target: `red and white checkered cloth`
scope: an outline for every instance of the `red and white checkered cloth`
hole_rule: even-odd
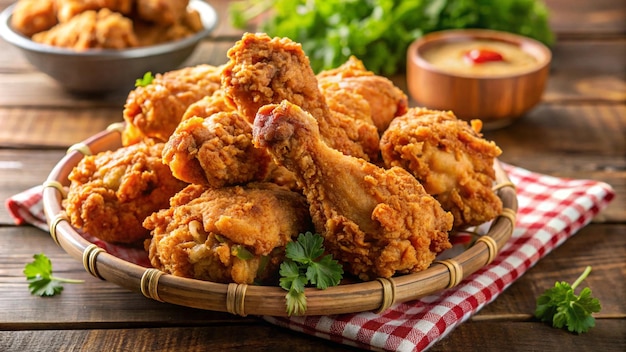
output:
[[[516,167],[504,164],[504,168],[517,188],[518,198],[518,212],[516,226],[511,238],[492,263],[479,270],[453,288],[414,301],[396,304],[381,314],[370,312],[329,316],[295,317],[264,317],[268,322],[294,330],[348,345],[373,350],[404,351],[424,351],[451,332],[456,327],[492,301],[518,278],[541,259],[591,221],[593,217],[606,207],[616,194],[608,184],[590,180],[578,180],[558,178],[535,173]],[[41,205],[41,189],[36,187],[7,200],[7,206],[18,224],[30,223],[48,231]],[[115,252],[115,248],[106,248],[109,253],[123,257],[129,253]]]

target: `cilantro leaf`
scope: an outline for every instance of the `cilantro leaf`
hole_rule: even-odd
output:
[[[31,294],[42,296],[53,296],[62,292],[63,288],[62,283],[82,283],[84,280],[75,280],[56,277],[52,275],[52,264],[49,258],[42,253],[33,255],[34,261],[26,264],[23,272],[26,277]]]
[[[299,235],[296,241],[288,243],[286,247],[286,259],[281,263],[279,273],[281,277],[279,280],[279,285],[288,292],[286,296],[286,308],[288,315],[300,315],[306,313],[307,303],[305,293],[305,287],[309,284],[314,285],[319,289],[325,289],[329,287],[338,285],[341,280],[343,274],[343,270],[340,264],[329,255],[324,255],[323,238],[318,234],[313,234],[309,232]]]
[[[535,316],[543,322],[550,322],[556,328],[562,328],[566,327],[571,332],[581,333],[586,332],[591,328],[595,326],[595,318],[591,315],[600,311],[601,307],[599,300],[591,296],[591,290],[587,287],[582,290],[578,296],[573,292],[579,284],[588,276],[592,268],[588,266],[578,279],[571,286],[565,282],[556,282],[554,286],[546,291],[538,297],[536,303]]]
[[[135,87],[145,87],[152,83],[155,77],[151,74],[153,73],[149,71],[145,73],[142,78],[140,78],[136,79],[135,83]]]

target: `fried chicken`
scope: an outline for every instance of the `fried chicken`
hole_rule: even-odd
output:
[[[203,28],[202,20],[197,10],[188,8],[188,0],[137,0],[136,12],[135,30],[141,46],[152,45],[175,40],[187,37],[199,31]]]
[[[16,4],[10,19],[12,27],[24,35],[30,37],[36,33],[50,29],[58,23],[56,13],[55,2],[58,0],[19,0]]]
[[[199,117],[206,118],[218,112],[230,112],[235,110],[232,105],[228,104],[224,96],[224,93],[222,89],[218,89],[212,94],[206,96],[190,105],[185,111],[182,118],[184,120],[194,117]]]
[[[471,126],[465,121],[456,118],[452,112],[435,111],[417,108],[411,108],[408,113],[393,120],[381,139],[381,153],[386,167],[398,166],[410,171],[423,185],[427,192],[435,197],[443,207],[454,215],[454,226],[458,228],[479,225],[496,217],[502,211],[502,202],[492,190],[495,177],[495,172],[493,167],[494,159],[502,153],[500,149],[495,143],[484,140],[479,132],[482,126],[479,120],[473,121]]]
[[[252,122],[258,109],[264,105],[287,100],[301,107],[315,117],[319,125],[322,138],[332,147],[346,154],[367,159],[376,159],[379,153],[379,137],[376,127],[370,122],[339,112],[333,112],[328,106],[318,86],[317,79],[301,46],[287,38],[273,38],[261,33],[256,34],[246,33],[228,52],[229,62],[225,67],[223,73],[223,85],[225,95],[248,121]]]
[[[130,92],[127,98],[123,113],[126,127],[122,135],[122,145],[128,145],[136,143],[146,138],[153,139],[157,142],[166,142],[179,124],[185,112],[190,105],[207,96],[211,95],[221,87],[221,67],[204,64],[188,67],[160,74],[156,74],[154,80],[146,86],[140,86]]]
[[[430,196],[413,176],[403,168],[395,167],[386,170],[359,158],[345,155],[327,145],[321,138],[317,122],[311,115],[292,103],[285,101],[278,105],[272,104],[261,108],[254,121],[253,134],[255,144],[268,150],[276,162],[294,173],[304,188],[315,228],[325,239],[325,248],[338,260],[343,263],[345,271],[366,280],[378,277],[390,277],[395,274],[412,273],[426,269],[432,262],[437,254],[450,247],[448,233],[452,225],[452,215],[444,211],[436,200]]]
[[[355,111],[360,109],[349,105],[365,100],[369,106],[369,114],[373,123],[381,134],[386,130],[391,120],[407,112],[408,106],[408,99],[405,93],[386,77],[380,76],[368,71],[360,60],[352,55],[347,62],[335,69],[320,72],[317,76],[322,93],[326,98],[331,110],[344,111],[340,106],[348,104],[348,109]]]
[[[151,230],[152,238],[146,241],[146,245],[152,265],[156,268],[178,276],[223,283],[232,282],[250,284],[272,278],[283,259],[285,245],[299,234],[311,228],[306,201],[302,195],[269,183],[252,183],[245,186],[226,187],[217,189],[208,188],[198,185],[190,185],[171,199],[170,208],[154,213],[145,220],[144,226]]]
[[[135,244],[149,237],[149,232],[141,224],[147,216],[160,209],[167,208],[169,204],[169,198],[185,187],[185,183],[173,177],[168,167],[161,162],[162,144],[148,145],[143,142],[131,146],[103,152],[90,156],[85,156],[72,171],[68,177],[71,182],[67,196],[63,204],[73,226],[102,240],[113,243]]]
[[[181,22],[185,17],[187,13],[188,0],[135,0],[137,4],[137,9],[138,17],[142,20],[163,25],[172,25]]]
[[[252,127],[246,120],[235,111],[229,112],[217,112],[206,118],[200,117],[192,117],[182,121],[166,144],[163,153],[163,160],[170,168],[176,177],[187,182],[210,186],[216,188],[244,183],[252,181],[261,181],[266,177],[271,161],[269,154],[264,150],[255,147],[252,142]]]
[[[130,19],[108,9],[104,8],[97,11],[92,10],[83,12],[73,17],[66,22],[61,22],[48,30],[37,33],[32,36],[32,40],[40,43],[60,47],[70,48],[81,51],[95,48],[108,49],[122,49],[138,46],[138,41],[133,30],[133,25]]]
[[[118,13],[126,15],[130,15],[134,7],[135,0],[54,0],[56,6],[57,14],[56,14],[60,22],[66,22],[81,13],[92,10],[93,11],[97,11],[105,8]]]

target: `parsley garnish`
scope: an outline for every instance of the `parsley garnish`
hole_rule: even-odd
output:
[[[144,87],[150,84],[151,84],[154,79],[154,76],[151,74],[153,73],[149,71],[145,73],[142,78],[140,78],[136,79],[135,86],[136,87]]]
[[[298,236],[297,241],[288,243],[286,247],[286,258],[280,266],[280,286],[288,292],[286,296],[286,307],[288,315],[301,315],[306,311],[307,305],[304,289],[309,284],[314,285],[319,289],[325,289],[329,287],[338,285],[343,276],[343,270],[340,264],[329,255],[324,255],[323,237],[318,234],[314,234],[307,232]]]
[[[436,0],[422,1],[382,0],[359,1],[333,0],[316,1],[302,0],[247,0],[230,3],[229,12],[230,20],[235,27],[248,30],[255,24],[258,32],[264,32],[273,37],[287,37],[301,44],[315,72],[336,67],[342,64],[352,55],[362,60],[366,68],[378,74],[392,75],[406,68],[406,52],[411,42],[427,33],[448,29],[473,28],[484,28],[512,32],[533,38],[550,45],[554,42],[554,34],[550,27],[548,7],[541,0],[500,0],[496,3],[492,0]]]
[[[535,316],[543,322],[551,322],[554,328],[562,328],[566,326],[570,332],[583,333],[595,326],[595,318],[590,314],[600,312],[601,305],[598,299],[591,297],[592,291],[586,286],[577,297],[574,292],[577,286],[588,276],[591,271],[591,267],[589,265],[581,275],[571,286],[565,282],[556,282],[554,287],[547,290],[537,299],[537,304],[535,312]]]
[[[52,264],[49,258],[42,253],[33,255],[34,260],[33,262],[26,264],[23,272],[26,277],[29,284],[28,286],[31,294],[42,296],[53,296],[57,294],[60,294],[63,289],[62,283],[82,283],[84,280],[75,280],[56,277],[52,275]]]

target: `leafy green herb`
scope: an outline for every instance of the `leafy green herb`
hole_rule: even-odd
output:
[[[343,270],[340,264],[329,255],[324,255],[323,237],[318,234],[314,234],[307,232],[298,236],[297,241],[288,243],[286,247],[286,258],[280,266],[280,286],[284,289],[288,291],[286,298],[287,312],[290,316],[294,314],[298,315],[302,314],[306,311],[307,305],[304,289],[309,284],[313,285],[319,289],[325,289],[329,287],[338,285],[343,276]]]
[[[560,328],[566,327],[571,332],[581,333],[586,332],[591,328],[595,326],[595,318],[590,314],[599,312],[601,308],[599,300],[591,296],[592,292],[588,287],[584,287],[578,296],[573,293],[577,286],[588,276],[591,271],[591,267],[589,265],[581,275],[571,286],[565,282],[556,282],[554,287],[547,290],[537,299],[537,304],[535,314],[537,318],[544,322],[551,322],[554,328]]]
[[[42,253],[33,255],[34,260],[33,262],[26,264],[23,272],[26,277],[29,284],[29,289],[32,294],[42,296],[53,296],[57,294],[60,294],[63,289],[62,283],[82,283],[84,280],[75,280],[56,277],[52,275],[52,264],[49,258]]]
[[[367,69],[379,74],[390,75],[404,70],[406,63],[406,51],[412,41],[430,32],[448,29],[473,28],[484,28],[511,32],[534,38],[548,45],[553,44],[554,36],[548,24],[548,11],[541,0],[416,0],[412,1],[392,0],[246,0],[231,3],[230,18],[233,25],[243,29],[253,23],[258,23],[257,29],[271,36],[287,37],[301,44],[309,57],[314,71],[338,67],[352,55],[363,61]]]
[[[152,83],[153,79],[154,81],[154,75],[153,77],[152,72],[149,71],[145,73],[142,78],[140,78],[136,79],[135,86],[136,87],[145,87]]]

